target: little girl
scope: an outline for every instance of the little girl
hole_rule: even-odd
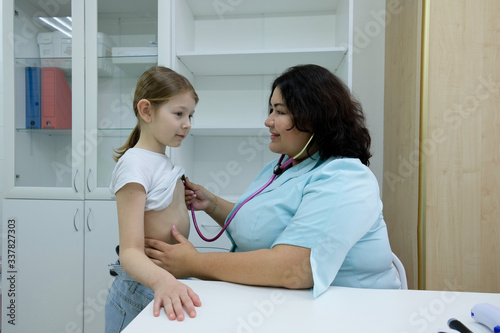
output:
[[[133,106],[138,122],[125,145],[116,151],[115,159],[117,163],[113,172],[110,189],[116,196],[119,227],[119,262],[110,266],[110,273],[116,277],[109,291],[106,307],[106,333],[119,332],[123,329],[154,299],[154,316],[158,316],[163,305],[169,319],[182,321],[184,317],[183,306],[190,317],[196,317],[195,306],[202,306],[198,295],[167,271],[154,264],[144,253],[145,237],[161,240],[172,244],[176,242],[171,233],[172,227],[188,237],[189,231],[189,219],[184,198],[184,186],[180,179],[184,172],[181,167],[173,165],[169,157],[165,155],[166,147],[179,147],[191,128],[191,121],[198,98],[194,89],[185,77],[165,67],[156,66],[149,69],[139,78],[135,92]]]

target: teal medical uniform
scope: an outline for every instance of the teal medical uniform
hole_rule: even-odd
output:
[[[359,159],[347,158],[330,158],[322,161],[317,153],[311,157],[288,169],[278,177],[263,191],[243,206],[238,212],[227,230],[233,243],[233,251],[240,252],[272,248],[279,244],[293,245],[311,249],[310,260],[314,281],[313,296],[317,297],[331,285],[362,288],[393,289],[400,289],[401,285],[395,268],[392,263],[392,253],[382,212],[382,207],[377,180],[369,168],[362,164]],[[236,204],[235,207],[268,182],[278,159],[265,166]]]

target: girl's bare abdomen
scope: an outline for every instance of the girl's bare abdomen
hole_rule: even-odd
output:
[[[189,217],[185,202],[184,186],[181,180],[178,180],[175,188],[172,202],[167,207],[160,211],[149,211],[145,212],[144,228],[145,237],[160,240],[172,244],[178,243],[172,236],[171,229],[174,226],[188,239],[190,226],[189,221]]]

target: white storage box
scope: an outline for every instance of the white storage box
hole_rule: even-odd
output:
[[[72,49],[71,38],[62,33],[58,31],[53,32],[45,32],[37,34],[37,41],[39,46],[41,58],[66,57],[71,57],[72,53]]]
[[[37,41],[39,45],[40,52],[41,64],[44,67],[57,67],[63,70],[66,75],[71,75],[72,63],[71,59],[72,53],[72,38],[58,31],[50,32],[39,33],[37,36]],[[98,32],[97,39],[97,57],[106,57],[111,56],[114,43],[108,36],[103,33]],[[98,75],[101,77],[111,76],[113,72],[113,67],[109,59],[102,59],[98,61]]]
[[[40,58],[51,58],[72,57],[72,38],[58,31],[53,32],[45,32],[37,34],[37,41],[39,45],[40,53]],[[98,32],[97,39],[97,53],[98,57],[112,56],[112,49],[114,45],[113,41],[108,36],[103,33]]]

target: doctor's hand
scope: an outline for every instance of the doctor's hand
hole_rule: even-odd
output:
[[[149,238],[145,238],[145,253],[155,264],[169,272],[177,278],[186,278],[192,276],[190,269],[195,264],[197,256],[199,253],[195,248],[174,226],[172,229],[172,234],[178,242],[178,244],[171,245],[161,241]]]
[[[190,210],[190,205],[193,205],[194,210],[198,210],[209,211],[215,206],[216,200],[216,196],[202,186],[189,181],[189,178],[186,177],[185,184],[185,200],[188,210]]]

